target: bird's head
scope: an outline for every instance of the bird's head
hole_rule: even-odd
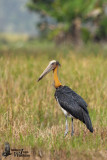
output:
[[[39,81],[47,74],[52,70],[53,70],[57,67],[61,65],[60,64],[58,61],[54,60],[53,60],[49,62],[49,64],[40,76],[38,80]]]

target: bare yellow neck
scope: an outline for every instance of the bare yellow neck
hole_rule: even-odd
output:
[[[58,77],[57,73],[58,67],[58,66],[54,69],[53,73],[54,71],[54,82],[55,88],[57,88],[62,85],[59,80]]]

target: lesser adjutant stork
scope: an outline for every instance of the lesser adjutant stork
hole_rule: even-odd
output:
[[[55,94],[56,101],[57,101],[65,115],[66,121],[66,125],[65,136],[67,135],[68,131],[68,127],[67,118],[68,116],[71,117],[72,125],[72,130],[71,134],[72,136],[74,132],[73,125],[73,118],[74,118],[78,119],[84,123],[91,133],[92,131],[93,133],[93,129],[89,114],[89,113],[87,109],[87,105],[83,98],[80,96],[75,92],[67,86],[63,86],[59,80],[58,77],[57,73],[58,69],[58,68],[60,65],[58,61],[54,60],[52,60],[44,71],[41,75],[38,80],[39,81],[48,73],[52,70],[53,70],[54,78],[54,85],[56,89]]]

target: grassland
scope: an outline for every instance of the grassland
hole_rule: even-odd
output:
[[[107,49],[100,46],[89,46],[82,49],[75,50],[71,47],[68,48],[63,46],[56,46],[51,43],[47,44],[42,42],[23,42],[20,46],[18,42],[13,45],[13,43],[2,45],[0,47],[0,145],[2,150],[3,148],[4,142],[7,141],[11,144],[11,148],[19,148],[21,147],[26,148],[30,151],[31,155],[37,159],[71,159],[76,160],[80,159],[84,160],[85,159],[89,160],[94,159],[106,159],[107,155],[107,54]],[[88,104],[88,108],[92,122],[94,130],[93,134],[89,133],[84,124],[77,120],[74,120],[75,133],[73,137],[71,137],[71,122],[69,118],[69,131],[68,135],[64,138],[65,124],[65,118],[56,101],[55,102],[54,94],[55,90],[52,85],[53,81],[53,77],[51,73],[41,81],[37,84],[37,80],[40,75],[51,59],[57,59],[62,65],[59,69],[59,78],[64,85],[68,85],[70,87],[84,98]]]

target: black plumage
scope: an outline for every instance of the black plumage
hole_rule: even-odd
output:
[[[60,106],[70,114],[77,119],[78,119],[84,123],[90,131],[91,132],[93,132],[93,129],[89,114],[87,109],[87,105],[83,98],[80,96],[75,92],[73,90],[66,86],[61,86],[57,88],[56,87],[55,97],[58,102],[59,102]]]

